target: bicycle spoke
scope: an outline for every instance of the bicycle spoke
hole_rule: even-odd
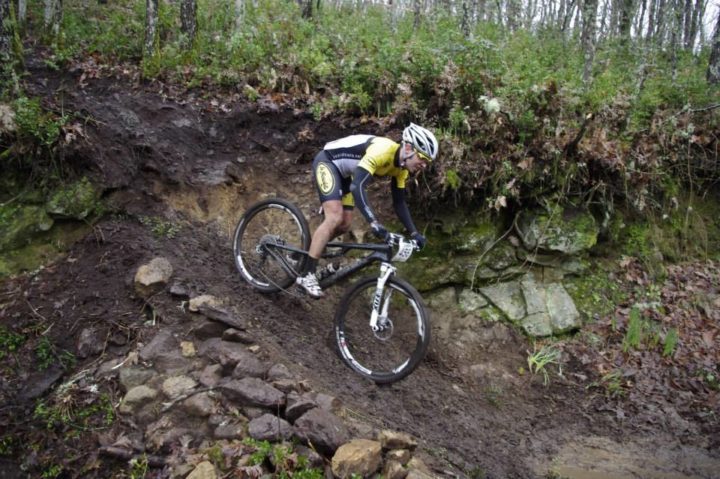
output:
[[[336,324],[340,351],[342,356],[351,367],[362,374],[378,382],[391,382],[397,380],[411,372],[425,353],[428,341],[424,308],[411,293],[395,281],[388,281],[381,304],[384,311],[387,306],[387,315],[381,315],[378,320],[378,330],[374,332],[370,325],[375,282],[367,281],[346,298],[341,320]]]
[[[269,292],[287,288],[294,280],[305,259],[303,253],[293,253],[292,248],[302,251],[306,249],[309,241],[309,234],[300,213],[280,200],[275,200],[258,204],[250,209],[242,218],[236,231],[234,243],[234,251],[236,266],[245,279],[258,289]]]

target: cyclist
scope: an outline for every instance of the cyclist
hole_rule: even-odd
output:
[[[438,143],[432,132],[412,122],[403,132],[400,145],[389,138],[367,135],[352,135],[326,144],[313,160],[313,174],[324,213],[324,219],[313,235],[309,251],[309,260],[304,270],[297,279],[297,283],[312,297],[319,298],[324,295],[315,274],[318,261],[327,243],[333,238],[348,231],[351,225],[353,208],[356,204],[369,224],[374,235],[384,240],[388,239],[388,231],[377,219],[366,198],[366,187],[373,177],[391,177],[391,194],[395,213],[413,238],[422,249],[427,240],[415,227],[405,201],[405,183],[408,176],[424,170],[437,157]]]

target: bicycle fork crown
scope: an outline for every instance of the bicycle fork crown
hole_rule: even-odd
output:
[[[382,314],[380,314],[381,304],[383,296],[385,285],[389,277],[396,273],[396,267],[389,263],[383,262],[380,269],[380,276],[378,277],[376,290],[373,300],[373,309],[371,315],[370,323],[371,329],[375,332],[379,331],[382,328],[378,326],[378,320],[381,316],[385,321],[387,318],[387,310],[390,302],[386,300],[385,304],[382,305]]]

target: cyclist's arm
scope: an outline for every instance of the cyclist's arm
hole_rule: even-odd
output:
[[[391,190],[394,210],[397,216],[410,234],[417,232],[417,229],[414,224],[409,211],[405,198],[405,188],[399,188],[396,177],[392,177]]]
[[[350,187],[356,207],[360,210],[362,214],[369,223],[372,223],[378,221],[367,200],[366,188],[372,178],[372,173],[360,166],[355,169],[352,182]]]

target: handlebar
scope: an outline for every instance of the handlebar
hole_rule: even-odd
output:
[[[389,233],[387,242],[390,246],[397,247],[397,251],[392,260],[393,261],[404,262],[408,260],[414,251],[419,251],[420,247],[414,239],[407,240],[403,235],[393,233]]]

